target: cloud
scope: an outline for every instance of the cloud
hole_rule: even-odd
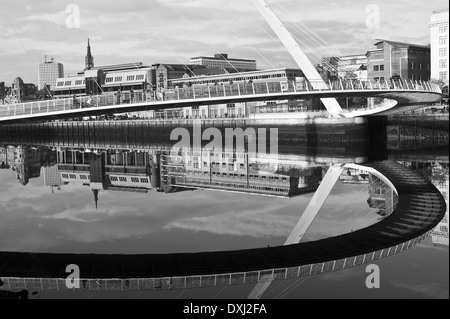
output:
[[[449,297],[448,284],[447,286],[440,283],[432,283],[434,282],[426,283],[422,283],[418,282],[412,283],[401,283],[395,281],[391,283],[394,287],[404,289],[433,298],[438,299],[448,299]]]
[[[65,65],[66,72],[72,74],[82,70],[87,36],[91,38],[97,65],[137,61],[149,64],[160,62],[187,63],[191,56],[212,54],[218,51],[227,52],[232,56],[258,59],[260,69],[276,66],[295,66],[293,60],[256,9],[249,1],[164,0],[90,1],[49,0],[39,1],[39,5],[30,0],[24,0],[19,2],[6,2],[0,6],[2,18],[7,13],[8,19],[0,18],[0,27],[3,31],[0,52],[0,81],[10,82],[19,75],[27,82],[36,82],[36,64],[42,60],[44,55],[52,56]],[[440,0],[406,2],[402,1],[377,1],[381,14],[380,29],[369,30],[365,25],[367,5],[374,1],[310,1],[276,0],[269,3],[284,22],[291,25],[303,23],[324,39],[327,45],[317,50],[312,46],[308,52],[323,55],[333,52],[342,54],[363,53],[372,48],[374,38],[392,38],[427,44],[429,36],[428,24],[432,10],[447,7],[446,1]],[[67,16],[66,7],[71,4],[79,5],[81,29],[71,29],[64,26]],[[298,29],[297,36],[301,38]]]

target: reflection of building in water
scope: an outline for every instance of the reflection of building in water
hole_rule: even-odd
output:
[[[40,177],[41,167],[45,166],[54,165],[56,158],[55,153],[49,149],[45,148],[41,148],[37,149],[27,147],[19,146],[15,150],[15,158],[14,167],[17,174],[17,178],[23,186],[29,183],[29,179]]]
[[[441,193],[445,200],[447,209],[446,214],[444,218],[437,226],[432,233],[432,240],[435,245],[440,245],[449,246],[449,225],[448,218],[449,196],[449,178],[448,163],[445,168],[443,164],[435,163],[432,169],[432,182]]]
[[[59,150],[58,155],[58,170],[63,184],[76,183],[88,186],[94,191],[94,196],[98,200],[98,192],[103,190],[137,192],[146,193],[152,189],[162,192],[170,193],[196,189],[209,189],[265,195],[289,197],[316,190],[322,178],[322,166],[309,166],[278,165],[271,164],[269,159],[254,159],[245,154],[239,154],[235,152],[225,153],[203,152],[185,152],[182,156],[172,157],[167,152],[157,151],[140,152],[120,151],[111,151],[98,154],[72,150]]]
[[[322,167],[299,168],[281,172],[267,161],[260,161],[246,154],[233,152],[225,152],[221,153],[205,151],[188,151],[179,156],[163,155],[161,164],[162,176],[162,183],[173,186],[182,187],[217,190],[264,195],[289,197],[316,190],[322,178]]]
[[[342,183],[349,184],[369,184],[369,173],[366,171],[358,169],[350,168],[346,168],[342,174],[339,179]]]
[[[398,196],[391,187],[379,178],[373,174],[369,174],[369,197],[368,202],[370,208],[378,209],[377,215],[378,214],[383,217],[386,217],[392,213],[398,202]]]
[[[46,186],[51,187],[52,191],[55,188],[59,189],[62,184],[61,176],[56,165],[53,166],[49,167],[42,167],[41,172],[42,177],[43,175],[43,180],[44,186]]]
[[[97,154],[71,150],[58,151],[58,170],[61,175],[61,179],[64,184],[71,183],[80,183],[90,187],[94,190],[116,190],[134,192],[141,192],[145,193],[152,188],[151,179],[149,175],[150,168],[150,154],[146,153],[130,152],[118,152]]]
[[[7,148],[5,147],[0,147],[0,169],[6,169],[10,167],[7,163],[8,163],[7,156]]]

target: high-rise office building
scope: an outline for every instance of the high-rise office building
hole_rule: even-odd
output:
[[[433,11],[430,24],[431,62],[431,78],[441,80],[448,85],[449,83],[449,76],[448,72],[449,66],[449,8],[441,10]]]
[[[55,88],[57,79],[63,77],[64,77],[64,68],[63,64],[54,62],[53,58],[49,61],[46,60],[38,65],[38,90],[42,90],[48,85],[52,91]]]

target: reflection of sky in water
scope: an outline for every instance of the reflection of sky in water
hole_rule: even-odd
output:
[[[50,188],[43,186],[42,178],[32,179],[27,186],[19,185],[14,172],[2,170],[0,174],[3,186],[0,199],[0,250],[7,251],[97,253],[156,253],[189,252],[238,249],[282,245],[298,220],[313,194],[308,194],[288,199],[209,191],[200,191],[166,194],[153,191],[146,194],[101,191],[99,197],[99,208],[95,210],[94,198],[90,188],[77,185],[66,185],[52,193]],[[339,181],[304,240],[310,240],[333,236],[370,225],[380,217],[367,204],[368,193],[365,185],[343,185]]]
[[[442,247],[437,247],[432,244],[431,239],[427,239],[424,243],[410,250],[376,262],[380,267],[380,280],[381,288],[370,290],[366,288],[365,283],[368,274],[365,273],[365,267],[359,267],[316,276],[311,276],[306,279],[273,282],[264,297],[268,299],[314,299],[318,298],[337,299],[370,299],[374,298],[389,299],[415,299],[434,298],[449,299],[449,267],[448,248]],[[73,293],[50,291],[41,293],[33,298],[148,298],[154,299],[163,298],[193,299],[197,298],[216,299],[227,299],[246,298],[255,285],[212,288],[150,292],[110,293]]]

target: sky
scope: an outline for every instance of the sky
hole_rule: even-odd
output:
[[[156,63],[188,63],[190,58],[196,56],[210,56],[217,52],[228,53],[231,57],[257,59],[258,68],[293,67],[295,63],[251,1],[225,0],[194,0],[190,1],[172,0],[119,0],[115,1],[97,0],[43,0],[39,1],[22,0],[0,2],[0,80],[9,85],[18,75],[26,82],[37,83],[37,64],[43,61],[46,56],[64,64],[66,76],[83,70],[87,39],[91,38],[92,52],[97,66],[120,63],[139,62],[149,65]],[[318,62],[321,56],[352,54],[363,54],[373,47],[374,39],[387,39],[422,44],[429,44],[429,32],[428,25],[432,11],[448,7],[447,0],[420,1],[416,0],[376,1],[372,0],[320,1],[269,0],[268,2],[308,54],[313,62]],[[314,36],[304,32],[309,29],[314,32]]]

